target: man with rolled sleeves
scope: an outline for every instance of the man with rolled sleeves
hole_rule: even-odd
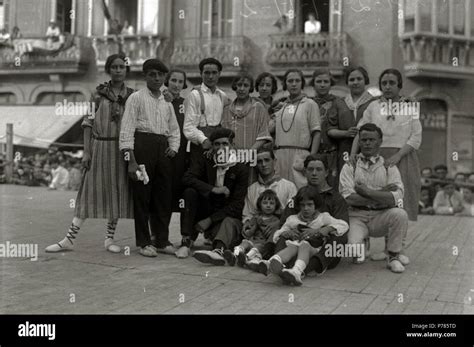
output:
[[[172,254],[175,250],[173,246],[169,241],[169,227],[172,211],[171,197],[172,177],[172,169],[171,160],[176,154],[180,145],[180,132],[172,104],[166,101],[160,91],[168,69],[159,59],[149,59],[142,64],[146,82],[146,87],[130,95],[126,103],[119,140],[119,147],[128,163],[128,172],[133,193],[136,243],[142,256],[156,257],[158,252]],[[155,237],[156,245],[152,244],[149,227],[150,213],[154,214],[155,222],[152,231]],[[143,164],[150,181],[148,182],[139,179],[137,172]]]

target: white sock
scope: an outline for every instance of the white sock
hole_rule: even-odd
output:
[[[237,245],[234,249],[234,255],[237,256],[238,256],[239,253],[244,251],[242,247],[238,246]]]
[[[254,247],[247,253],[247,257],[249,260],[254,259],[261,259],[262,257],[262,256],[258,250],[258,249]]]
[[[306,264],[303,260],[297,259],[294,265],[293,269],[299,272],[299,273],[303,273],[307,265]]]
[[[271,259],[275,259],[279,261],[281,263],[283,263],[281,257],[277,254],[274,255],[268,260],[271,261]]]

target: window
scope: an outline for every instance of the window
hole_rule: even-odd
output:
[[[201,14],[202,18],[201,33],[201,37],[221,37],[232,36],[232,25],[233,21],[232,16],[232,11],[233,1],[229,0],[224,1],[216,0],[202,0],[201,5]]]
[[[465,13],[466,9],[465,4],[465,0],[454,0],[453,5],[454,30],[454,34],[459,35],[464,35],[465,33]]]
[[[431,32],[432,28],[432,1],[430,0],[420,0],[419,2],[420,24],[420,30],[426,32]]]
[[[4,29],[5,27],[5,8],[3,0],[0,0],[0,30]]]
[[[56,20],[59,27],[62,33],[66,32],[71,33],[72,26],[71,17],[72,4],[72,0],[58,0],[57,2],[56,13]]]
[[[404,16],[405,20],[404,26],[405,28],[405,32],[411,32],[415,31],[415,12],[416,2],[412,1],[405,0],[405,7],[404,5],[405,12]]]
[[[435,0],[438,2],[437,5],[437,15],[438,33],[447,34],[449,34],[449,15],[450,17],[449,8],[449,1],[447,0]]]
[[[44,92],[44,93],[39,94],[35,103],[37,105],[54,105],[58,102],[63,103],[64,99],[67,102],[80,102],[89,101],[84,98],[83,94],[75,92],[67,93]]]
[[[15,105],[17,102],[16,95],[12,93],[0,93],[0,105]]]
[[[308,0],[302,0],[300,3],[300,7],[296,14],[299,17],[297,21],[297,32],[304,32],[304,25],[307,20],[310,13],[314,14],[316,19],[321,22],[321,32],[329,32],[329,23],[330,19],[329,14],[330,4],[330,0],[322,0],[318,1]]]

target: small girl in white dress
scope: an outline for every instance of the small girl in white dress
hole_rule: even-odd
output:
[[[299,189],[294,201],[295,206],[299,209],[299,213],[288,217],[285,223],[280,229],[276,231],[272,239],[276,243],[280,237],[285,238],[287,247],[270,258],[269,271],[280,276],[285,284],[289,284],[302,285],[302,276],[310,258],[316,254],[324,244],[329,232],[334,233],[339,236],[347,232],[349,228],[348,224],[343,220],[334,218],[327,212],[320,212],[323,201],[316,188],[311,186],[307,186]],[[297,259],[292,269],[285,269],[283,264],[287,263],[297,255]]]

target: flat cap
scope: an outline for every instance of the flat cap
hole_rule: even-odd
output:
[[[228,138],[231,140],[234,138],[235,134],[233,131],[233,130],[226,128],[218,128],[212,132],[209,138],[210,141],[212,142],[218,139],[223,138]]]
[[[162,62],[160,60],[156,59],[149,59],[145,61],[143,65],[143,72],[145,72],[145,73],[149,70],[155,69],[161,72],[168,73],[169,71],[168,67]]]

